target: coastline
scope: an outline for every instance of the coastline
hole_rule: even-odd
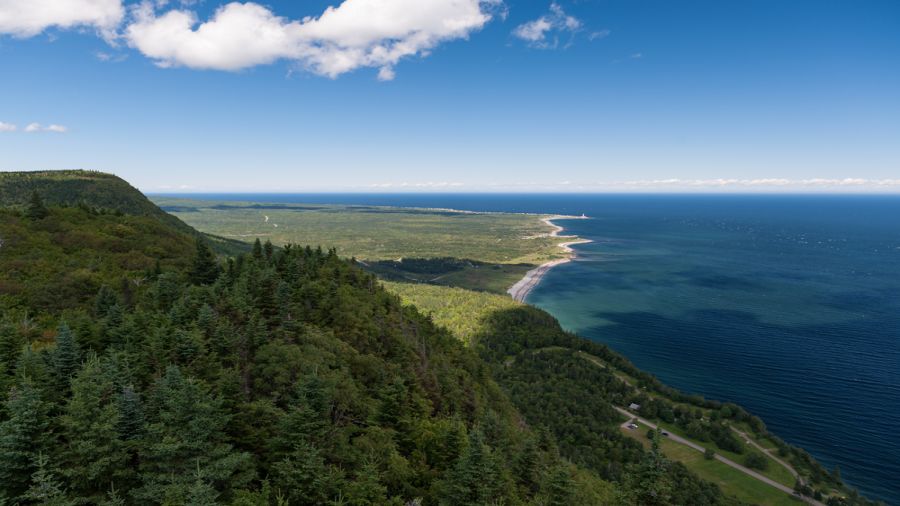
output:
[[[567,255],[565,258],[557,259],[542,264],[526,273],[523,278],[510,287],[507,292],[512,298],[518,302],[524,302],[528,295],[540,282],[543,278],[553,267],[570,262],[577,256],[571,245],[590,243],[589,239],[576,238],[573,235],[573,240],[557,244]],[[553,222],[553,220],[562,219],[590,219],[585,216],[555,215],[543,218],[540,220],[554,229],[546,236],[551,237],[565,237],[558,235],[565,229]]]

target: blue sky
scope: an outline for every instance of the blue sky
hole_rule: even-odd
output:
[[[0,0],[0,170],[89,168],[116,173],[148,191],[900,191],[900,2],[893,0],[650,1],[350,0],[250,3],[107,0]]]

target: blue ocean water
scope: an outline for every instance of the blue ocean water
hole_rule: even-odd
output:
[[[562,220],[556,223],[594,243],[576,246],[579,260],[553,269],[527,299],[554,314],[567,329],[609,345],[669,385],[710,398],[736,402],[762,418],[776,435],[805,449],[829,468],[839,463],[844,479],[869,497],[900,505],[900,286],[900,196],[495,195],[321,194],[313,195],[230,195],[233,200],[440,207],[474,210],[572,214],[586,213],[592,220]]]

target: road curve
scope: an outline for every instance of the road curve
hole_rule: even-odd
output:
[[[715,457],[717,460],[754,478],[780,490],[792,496],[797,497],[794,493],[793,489],[775,481],[727,458],[722,456],[717,453]],[[666,431],[668,434],[667,438],[678,443],[688,446],[702,453],[705,453],[705,448],[691,441],[670,432]],[[641,423],[653,429],[658,429],[657,425],[617,406],[612,406],[618,411],[631,419],[635,419]],[[817,506],[827,506],[824,504],[811,498],[805,497],[799,497],[809,504]],[[624,427],[630,422],[630,420],[621,425]]]

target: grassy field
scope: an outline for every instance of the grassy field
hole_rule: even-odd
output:
[[[435,322],[449,329],[462,340],[467,343],[482,330],[482,323],[487,316],[496,311],[514,308],[522,305],[507,296],[433,285],[389,282],[384,282],[385,288],[399,295],[405,304],[415,305],[420,311],[431,316]]]
[[[212,234],[251,242],[257,238],[268,239],[277,245],[289,243],[337,248],[340,255],[368,260],[395,260],[401,258],[435,258],[452,257],[499,264],[539,264],[565,255],[556,245],[565,240],[546,236],[552,230],[535,215],[494,213],[482,214],[436,210],[363,206],[346,206],[198,201],[158,197],[152,197],[155,203],[197,229]]]
[[[718,485],[726,495],[733,496],[744,502],[769,506],[796,506],[803,503],[789,495],[776,489],[716,460],[708,460],[699,452],[684,445],[662,438],[660,444],[662,451],[669,459],[683,463],[689,469],[702,478]],[[623,433],[642,442],[645,446],[649,447],[649,442],[646,437],[648,427],[638,423],[639,429],[622,429]]]

